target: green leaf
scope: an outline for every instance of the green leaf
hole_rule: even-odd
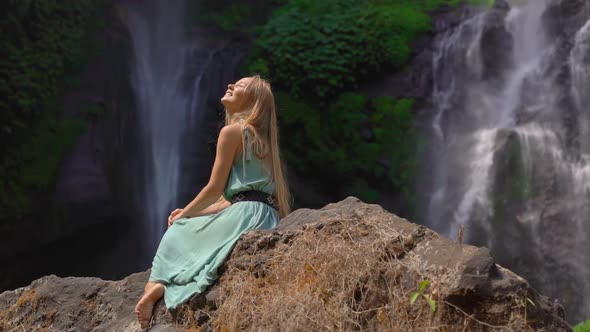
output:
[[[430,307],[432,313],[434,313],[436,310],[436,303],[429,295],[425,294],[423,294],[423,296],[427,302]]]
[[[430,284],[430,281],[429,280],[426,280],[422,281],[419,285],[419,292],[423,292],[426,287]]]
[[[413,292],[410,297],[410,304],[413,305],[415,301],[416,301],[420,294],[419,292]]]

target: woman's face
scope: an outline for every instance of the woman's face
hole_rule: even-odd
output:
[[[252,79],[253,78],[247,77],[239,80],[235,83],[228,85],[226,92],[221,98],[221,102],[224,106],[227,111],[231,113],[236,113],[242,111],[242,106],[245,100],[245,89]]]

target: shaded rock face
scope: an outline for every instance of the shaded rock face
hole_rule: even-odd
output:
[[[25,285],[49,272],[55,273],[92,275],[99,274],[104,277],[122,277],[130,273],[133,269],[123,269],[121,274],[115,275],[112,260],[107,264],[97,261],[87,265],[87,260],[93,260],[97,254],[108,252],[110,247],[114,246],[111,240],[129,231],[125,219],[125,213],[117,201],[115,180],[109,173],[112,159],[107,155],[109,148],[105,136],[112,140],[120,136],[119,128],[115,127],[107,134],[110,122],[114,116],[124,117],[126,110],[132,107],[129,83],[127,76],[127,51],[124,33],[115,18],[109,16],[105,18],[108,23],[100,37],[105,49],[105,55],[97,56],[89,61],[79,75],[79,84],[67,91],[61,101],[63,105],[62,115],[86,122],[86,131],[79,137],[61,161],[54,185],[47,191],[32,198],[34,207],[29,215],[8,225],[2,231],[3,236],[0,242],[0,264],[11,267],[0,271],[0,291]],[[99,248],[99,244],[104,244],[106,248]]]
[[[249,232],[242,237],[220,270],[220,280],[205,293],[194,297],[188,304],[169,314],[160,302],[156,307],[153,331],[171,331],[199,327],[203,330],[326,330],[399,330],[408,331],[436,328],[441,331],[541,330],[552,331],[572,331],[563,320],[563,310],[551,300],[537,293],[524,279],[495,263],[488,250],[451,241],[422,226],[415,225],[387,212],[377,205],[368,205],[352,196],[338,203],[330,204],[319,210],[300,209],[287,216],[275,230]],[[137,331],[138,327],[132,310],[141,294],[149,272],[132,275],[120,281],[106,281],[95,278],[61,278],[50,276],[34,281],[30,286],[2,293],[0,297],[0,331],[34,330],[57,331]],[[429,284],[413,305],[409,298],[422,280],[428,280]],[[426,302],[426,297],[436,300],[436,311],[432,314]]]

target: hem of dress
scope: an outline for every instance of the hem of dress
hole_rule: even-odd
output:
[[[165,287],[167,286],[167,282],[161,279],[155,278],[150,277],[148,280],[148,282],[152,282],[161,284]]]

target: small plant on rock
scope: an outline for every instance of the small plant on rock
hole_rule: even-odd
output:
[[[421,297],[425,299],[425,300],[428,304],[433,314],[436,310],[436,303],[429,294],[425,294],[424,292],[430,283],[430,281],[429,280],[425,280],[421,282],[420,283],[417,291],[411,293],[410,298],[410,304],[413,305],[419,297]]]

